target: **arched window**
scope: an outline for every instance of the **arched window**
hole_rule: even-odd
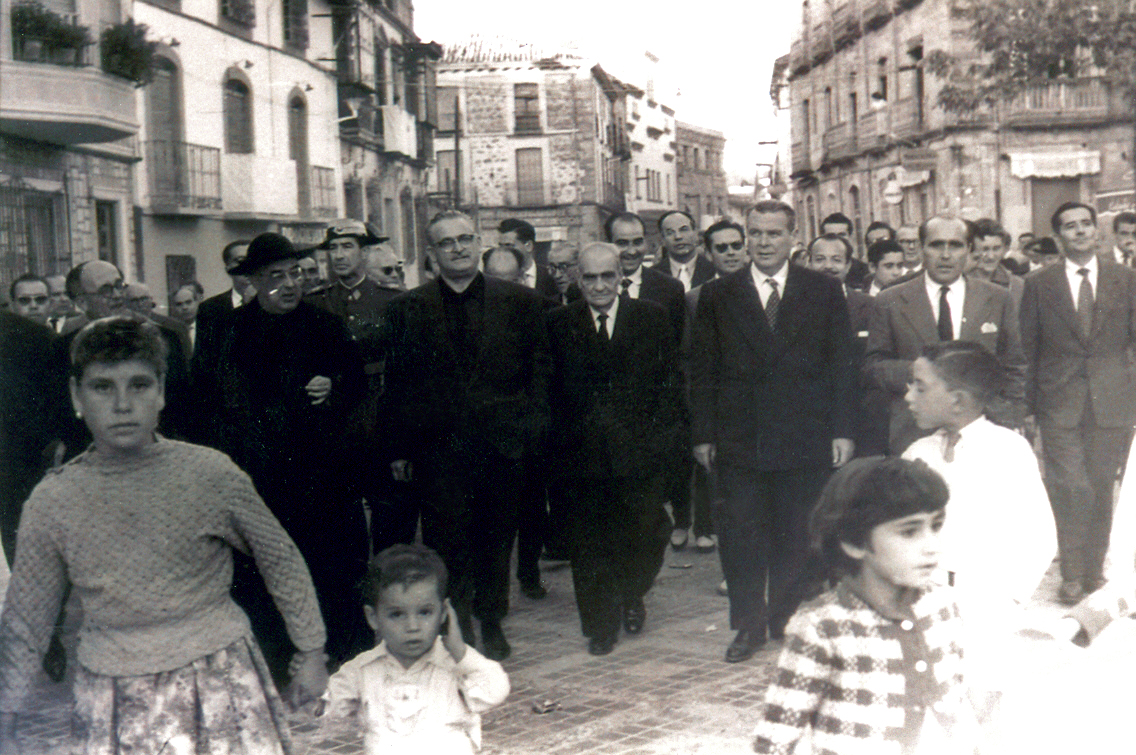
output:
[[[250,89],[244,82],[236,78],[230,78],[225,81],[223,91],[223,109],[225,144],[225,152],[233,154],[249,154],[254,152],[252,117],[252,101]]]
[[[311,214],[311,196],[308,133],[308,114],[307,105],[302,95],[294,92],[289,100],[288,111],[289,157],[295,161],[297,176],[297,198],[299,214],[306,216]]]

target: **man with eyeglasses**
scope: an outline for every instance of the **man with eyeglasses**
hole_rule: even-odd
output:
[[[421,512],[423,541],[442,555],[450,574],[449,593],[466,643],[475,642],[472,617],[479,618],[485,656],[499,661],[512,652],[501,625],[508,609],[509,561],[516,531],[519,496],[525,485],[525,459],[539,449],[548,420],[549,354],[544,319],[545,298],[527,288],[484,276],[478,269],[482,248],[471,217],[451,209],[435,216],[427,226],[428,254],[439,277],[393,300],[386,311],[391,338],[387,370],[388,404],[393,418],[386,438],[392,471],[398,479],[414,478],[423,490]]]
[[[224,331],[212,343],[201,343],[194,361],[195,404],[203,416],[198,440],[229,455],[252,479],[260,495],[294,541],[309,567],[327,629],[327,653],[337,665],[369,645],[367,628],[357,607],[355,588],[365,571],[369,541],[357,479],[366,472],[359,470],[353,450],[365,442],[350,420],[367,391],[358,345],[340,318],[303,300],[303,272],[297,261],[307,254],[278,233],[262,233],[249,243],[245,258],[231,268],[231,274],[248,276],[256,297],[234,310]],[[249,615],[253,630],[276,680],[284,679],[293,651],[281,619],[252,562],[243,556],[235,562],[233,596]]]
[[[364,248],[368,275],[376,280],[381,287],[394,291],[402,291],[406,290],[405,281],[404,260],[394,249],[389,242],[384,242]]]
[[[554,299],[558,304],[566,304],[580,297],[580,293],[578,285],[578,251],[575,246],[566,242],[554,242],[548,253],[548,270],[555,283],[557,295]]]
[[[498,247],[512,250],[521,255],[521,269],[517,283],[533,290],[548,298],[555,298],[557,291],[556,285],[551,275],[535,263],[535,228],[529,222],[515,218],[507,218],[498,225]]]
[[[9,298],[11,310],[16,314],[32,322],[46,326],[50,300],[50,296],[47,283],[43,278],[29,273],[19,277],[12,282],[9,289]]]
[[[702,246],[696,223],[688,213],[680,210],[672,210],[663,214],[659,219],[657,225],[661,236],[663,249],[663,258],[653,269],[677,280],[683,285],[684,293],[714,277],[715,269],[711,262],[700,253]]]

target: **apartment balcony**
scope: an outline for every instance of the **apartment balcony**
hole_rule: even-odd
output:
[[[891,9],[890,0],[863,0],[862,5],[862,17],[864,27],[869,30],[874,30],[885,25],[891,17],[892,13]]]
[[[61,145],[111,142],[137,134],[139,126],[135,116],[135,87],[127,80],[104,73],[96,68],[14,60],[3,60],[3,82],[0,86],[0,132],[38,141]]]
[[[338,216],[337,191],[334,168],[311,166],[311,215],[320,218],[334,218]]]
[[[832,57],[834,51],[833,46],[833,39],[831,26],[829,21],[825,20],[815,25],[811,35],[811,55],[813,64],[820,64]]]
[[[178,141],[154,140],[145,143],[145,159],[149,183],[150,205],[153,212],[164,214],[204,215],[216,213],[222,209],[221,156],[220,149]]]
[[[861,152],[872,150],[880,145],[879,120],[882,114],[873,111],[860,115],[857,122],[856,137],[857,150]]]
[[[1109,85],[1100,79],[1072,79],[1045,82],[1031,85],[1021,94],[1008,103],[1004,120],[1006,125],[1022,127],[1039,126],[1068,125],[1097,122],[1121,115],[1113,105]]]
[[[383,130],[382,109],[365,100],[355,110],[352,117],[340,119],[340,136],[350,141],[376,145],[381,150],[383,146]]]
[[[859,12],[853,0],[845,0],[844,4],[834,8],[832,17],[833,37],[836,48],[841,49],[859,37],[861,33]]]
[[[808,139],[800,141],[794,141],[791,146],[792,175],[806,174],[812,172],[812,166],[810,158],[810,147]]]
[[[895,101],[891,106],[892,126],[892,133],[888,135],[896,138],[903,139],[915,137],[923,131],[922,115],[920,103],[914,96]]]
[[[825,161],[838,160],[853,156],[856,151],[856,143],[855,136],[848,122],[833,125],[823,134],[823,142]]]
[[[808,55],[807,46],[803,39],[799,38],[791,41],[790,54],[790,61],[789,70],[792,75],[799,75],[808,71],[810,67],[810,63]]]

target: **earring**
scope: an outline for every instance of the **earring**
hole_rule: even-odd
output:
[[[75,410],[75,415],[77,419],[82,419],[82,412],[79,410]]]

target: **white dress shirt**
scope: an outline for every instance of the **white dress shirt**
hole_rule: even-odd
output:
[[[239,307],[245,302],[242,296],[234,287],[231,291],[231,296],[233,310]]]
[[[873,280],[867,291],[867,294],[872,297],[877,296],[882,290],[879,286],[877,282]]]
[[[789,263],[787,262],[776,272],[770,276],[759,270],[755,264],[751,263],[750,271],[762,305],[764,308],[773,289],[767,281],[772,280],[776,281],[779,296],[783,299],[788,275]]]
[[[522,271],[520,279],[518,282],[522,285],[530,289],[536,289],[537,273],[536,264],[530,260],[528,270]]]
[[[957,280],[949,284],[947,298],[950,309],[952,325],[952,332],[955,339],[959,339],[960,335],[965,299],[965,276],[960,276]],[[940,298],[941,289],[943,285],[932,280],[929,275],[924,275],[926,290],[930,301],[933,319],[937,323],[939,318]]]
[[[694,255],[687,263],[683,264],[678,262],[672,258],[669,262],[675,278],[684,286],[684,293],[690,291],[693,276],[697,260],[697,255]]]
[[[619,305],[619,296],[616,296],[614,300],[606,312],[607,317],[606,326],[609,340],[614,334],[614,330],[617,312]],[[587,306],[591,315],[596,332],[599,333],[600,324],[599,319],[600,310],[596,309],[590,305]]]
[[[1082,277],[1078,270],[1085,268],[1089,271],[1088,277],[1095,302],[1097,289],[1098,271],[1098,262],[1095,254],[1084,264],[1078,264],[1066,259],[1065,264],[1065,274],[1070,287],[1074,308],[1076,308]]]
[[[632,282],[627,290],[628,298],[636,299],[640,299],[640,290],[642,282],[642,273],[643,269],[641,265],[631,275],[624,275],[620,282],[620,291],[623,291],[622,283],[623,279],[628,279]]]

